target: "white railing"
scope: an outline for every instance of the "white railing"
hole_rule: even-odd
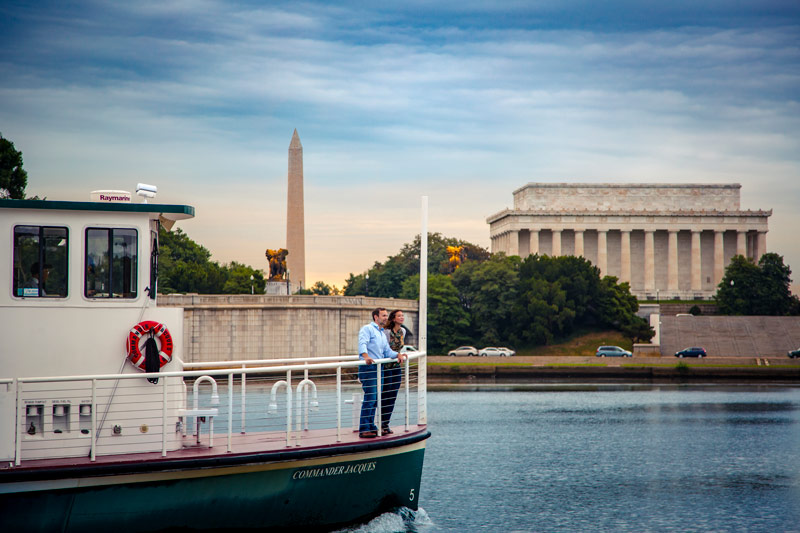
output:
[[[93,462],[98,455],[120,454],[146,439],[150,447],[145,451],[158,451],[157,435],[160,426],[160,449],[162,457],[175,449],[200,443],[202,422],[208,421],[208,445],[213,446],[214,418],[222,418],[226,425],[226,452],[234,452],[234,418],[241,417],[240,433],[257,432],[260,440],[274,447],[279,440],[286,446],[299,446],[314,433],[309,430],[324,430],[329,441],[341,442],[345,431],[357,430],[362,388],[357,376],[358,367],[365,364],[354,356],[305,359],[213,362],[185,364],[190,370],[173,372],[21,378],[1,381],[16,389],[15,465],[30,458],[88,456]],[[406,431],[416,424],[423,424],[425,393],[419,388],[420,376],[424,374],[426,353],[414,351],[403,364],[403,376],[394,411],[395,428],[400,414]],[[80,419],[83,429],[67,426],[64,432],[54,430],[59,405],[73,405],[73,419]],[[382,398],[381,379],[377,379],[377,424],[381,435]],[[351,422],[345,426],[342,409],[348,404],[352,410]],[[32,419],[40,426],[34,438],[29,435],[28,424]],[[180,384],[187,379],[195,379],[191,399],[185,385]],[[193,443],[185,438],[190,421],[195,438]],[[222,405],[217,382],[227,388]],[[123,419],[128,422],[106,423],[110,410],[115,420]],[[62,407],[60,416],[70,418],[70,407]],[[160,378],[157,386],[147,383],[145,378]],[[379,367],[396,360],[382,359],[375,362]],[[239,382],[239,401],[235,403],[234,388]],[[201,388],[207,381],[206,391],[213,391],[210,395],[201,393]],[[170,424],[176,425],[175,433],[170,435]],[[72,454],[64,449],[78,450]],[[52,406],[51,414],[44,412]],[[124,434],[126,438],[112,437]]]

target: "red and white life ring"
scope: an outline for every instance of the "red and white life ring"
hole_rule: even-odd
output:
[[[126,347],[128,357],[132,364],[141,370],[145,372],[145,354],[143,354],[139,346],[139,342],[143,335],[149,334],[152,330],[153,335],[160,341],[159,356],[159,363],[161,367],[171,361],[173,349],[173,341],[170,333],[166,326],[154,321],[142,321],[131,329],[127,338]]]

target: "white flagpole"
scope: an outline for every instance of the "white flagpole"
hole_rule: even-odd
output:
[[[428,259],[428,196],[422,196],[422,224],[420,238],[420,278],[419,301],[419,348],[423,355],[419,358],[418,375],[418,423],[422,425],[427,424],[427,373],[426,369],[427,359],[427,313]]]

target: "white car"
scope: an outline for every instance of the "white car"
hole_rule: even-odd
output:
[[[505,352],[505,356],[511,357],[509,356],[513,356],[517,353],[515,351],[509,348],[505,347],[499,347],[499,350]]]
[[[403,353],[403,354],[412,352],[416,352],[418,351],[416,347],[411,345],[405,345],[400,349],[399,353]]]
[[[493,347],[486,347],[480,351],[478,355],[483,357],[492,356],[498,356],[505,357],[510,355],[510,353],[501,348]]]
[[[452,357],[453,356],[474,356],[478,354],[477,348],[470,346],[462,346],[450,351],[449,351],[448,355]]]

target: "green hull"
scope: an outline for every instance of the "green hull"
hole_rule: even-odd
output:
[[[60,481],[62,486],[77,482],[77,488],[54,489],[54,480],[38,480],[36,490],[0,494],[0,528],[4,531],[69,531],[112,530],[116,533],[127,531],[155,531],[169,529],[213,530],[260,529],[276,530],[301,528],[323,530],[365,519],[398,507],[417,509],[425,444],[424,440],[389,448],[334,455],[336,448],[332,448],[324,455],[310,458],[215,467],[196,463],[198,467],[65,480]]]

